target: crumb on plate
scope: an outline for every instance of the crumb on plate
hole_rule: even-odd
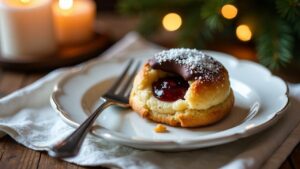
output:
[[[159,133],[163,133],[167,132],[167,130],[166,126],[165,126],[161,124],[157,124],[155,128],[154,129],[155,132]]]

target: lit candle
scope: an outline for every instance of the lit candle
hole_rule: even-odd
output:
[[[56,51],[56,42],[54,29],[53,22],[53,17],[51,5],[51,0],[0,0],[0,29],[1,53],[2,57],[9,59],[18,60],[32,60],[41,59],[40,56],[48,56]]]
[[[96,13],[96,6],[94,2],[90,0],[60,0],[54,4],[54,18],[56,29],[58,40],[62,45],[69,44],[74,44],[83,43],[91,39],[94,33],[93,26],[94,21]]]

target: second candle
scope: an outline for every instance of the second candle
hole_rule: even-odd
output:
[[[94,21],[96,14],[96,7],[94,2],[90,0],[60,0],[53,4],[53,8],[54,18],[57,35],[58,40],[60,44],[65,45],[80,44],[89,41],[93,36],[94,32],[93,27]]]

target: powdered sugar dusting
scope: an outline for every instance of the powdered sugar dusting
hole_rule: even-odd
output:
[[[164,50],[154,55],[154,58],[157,63],[161,65],[167,62],[174,62],[179,65],[184,67],[185,69],[189,75],[193,76],[194,80],[213,80],[209,78],[211,78],[216,77],[213,75],[217,74],[224,68],[221,63],[220,63],[213,58],[196,49],[176,48],[177,49]]]

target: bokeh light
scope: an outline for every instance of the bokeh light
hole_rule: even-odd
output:
[[[250,28],[248,28],[250,27],[244,24],[240,25],[236,28],[236,35],[239,40],[247,42],[245,41],[247,41],[251,40],[252,36],[252,32]]]
[[[181,26],[182,24],[182,20],[180,16],[176,13],[169,13],[163,17],[162,23],[164,28],[168,31],[174,31],[178,30]]]
[[[72,8],[73,6],[73,0],[59,0],[58,5],[60,6],[58,7],[64,10],[67,10]]]
[[[221,13],[224,18],[228,19],[232,19],[236,17],[238,12],[238,10],[235,6],[230,4],[228,4],[224,5],[221,9]]]
[[[21,3],[25,4],[29,4],[31,0],[20,0]]]

